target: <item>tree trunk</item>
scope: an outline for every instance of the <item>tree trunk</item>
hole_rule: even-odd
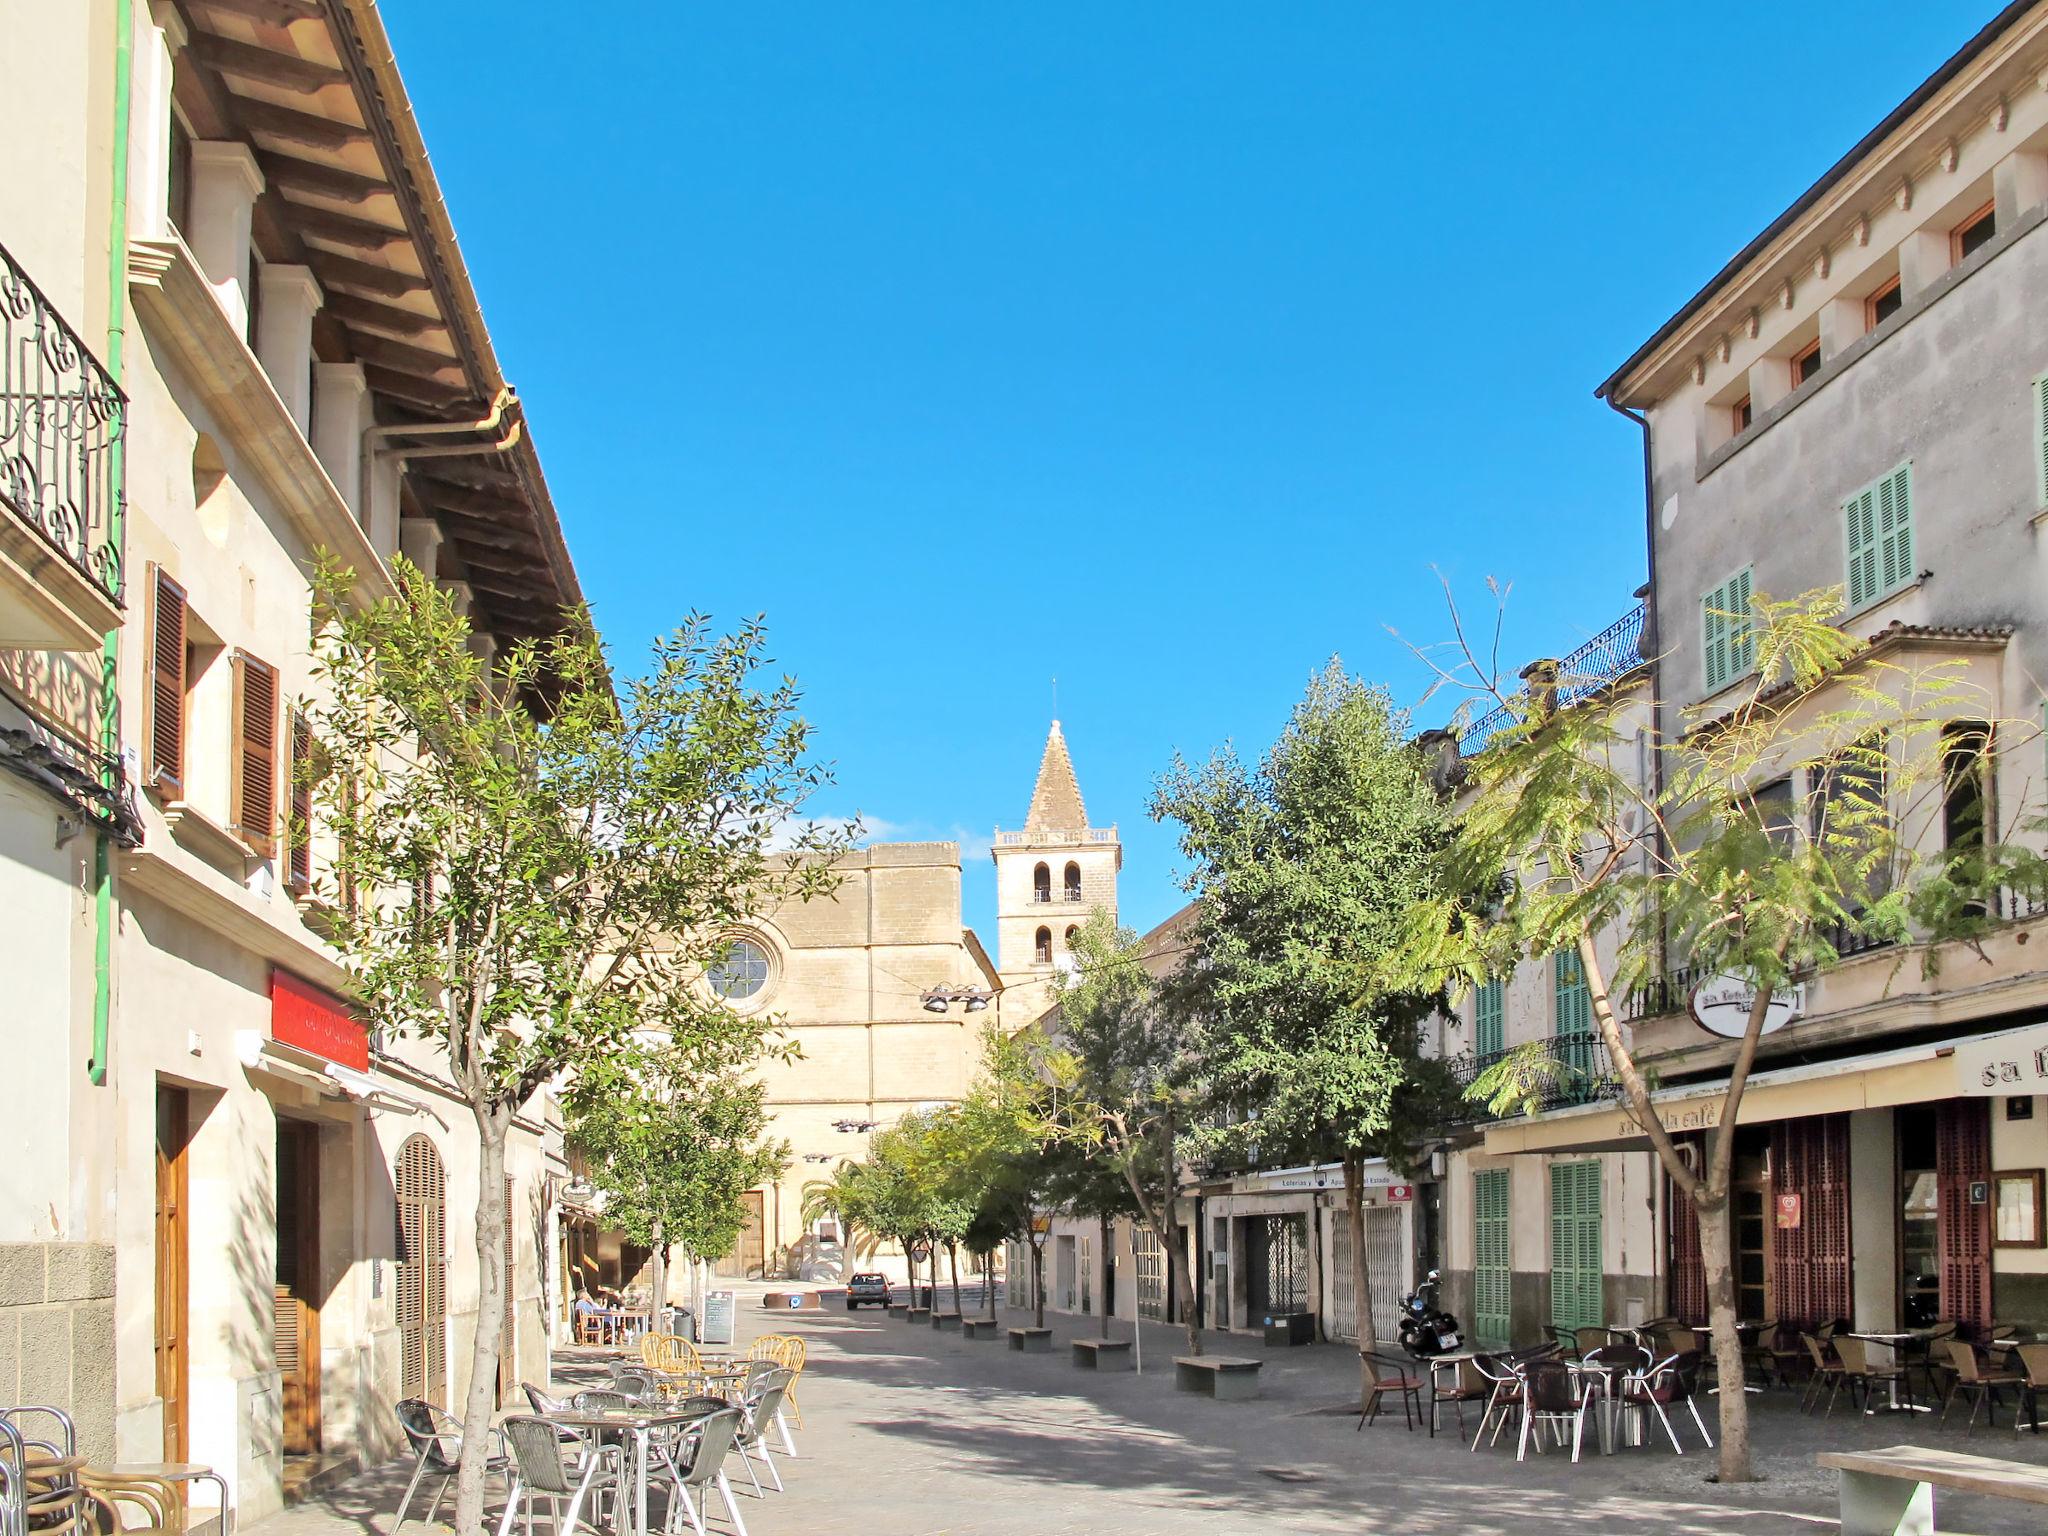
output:
[[[655,1221],[651,1233],[650,1277],[651,1295],[650,1332],[665,1333],[665,1310],[667,1302],[669,1246],[664,1237],[663,1223]]]
[[[998,1318],[994,1290],[993,1258],[996,1250],[990,1249],[983,1257],[983,1271],[986,1294],[986,1303],[988,1319],[992,1324]]]
[[[1044,1277],[1043,1238],[1034,1225],[1032,1232],[1031,1252],[1032,1256],[1032,1293],[1034,1312],[1034,1328],[1044,1329]]]
[[[962,1315],[959,1280],[957,1243],[949,1238],[948,1244],[949,1266],[951,1282],[954,1316]]]
[[[1712,1345],[1721,1388],[1719,1395],[1719,1480],[1725,1484],[1753,1481],[1744,1365],[1737,1328],[1738,1320],[1727,1192],[1717,1193],[1703,1191],[1694,1201],[1698,1214],[1701,1250],[1707,1290]]]
[[[1354,1328],[1360,1353],[1361,1391],[1361,1410],[1373,1387],[1363,1356],[1377,1347],[1371,1308],[1370,1279],[1367,1266],[1366,1224],[1363,1199],[1363,1156],[1357,1148],[1346,1148],[1343,1160],[1343,1174],[1348,1206],[1347,1216],[1348,1236],[1352,1251],[1352,1297],[1354,1312]]]
[[[473,1105],[479,1136],[479,1184],[475,1228],[479,1284],[477,1317],[463,1414],[462,1447],[457,1477],[455,1529],[459,1536],[482,1536],[484,1524],[485,1464],[491,1449],[491,1423],[495,1406],[505,1278],[502,1273],[506,1225],[505,1152],[512,1108],[493,1103]]]

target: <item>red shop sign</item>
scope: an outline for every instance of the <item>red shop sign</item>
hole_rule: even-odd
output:
[[[1802,1195],[1798,1192],[1784,1192],[1776,1196],[1776,1227],[1781,1230],[1794,1230],[1802,1227]]]
[[[1406,1184],[1395,1184],[1387,1186],[1386,1195],[1389,1204],[1413,1201],[1413,1187]]]
[[[356,1018],[344,1000],[274,967],[271,975],[272,1039],[357,1070],[367,1070],[369,1064],[368,1031]]]

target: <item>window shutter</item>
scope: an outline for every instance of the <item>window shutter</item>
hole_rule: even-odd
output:
[[[1707,692],[1715,692],[1747,671],[1754,659],[1754,636],[1750,616],[1753,571],[1747,568],[1702,597],[1703,674]]]
[[[1509,1172],[1497,1169],[1474,1173],[1472,1185],[1474,1201],[1474,1334],[1476,1341],[1505,1345],[1512,1336],[1512,1288],[1510,1261]]]
[[[273,850],[277,817],[278,701],[276,674],[268,665],[238,650],[234,657],[234,728],[235,750],[230,826],[252,848],[266,856]]]
[[[1751,612],[1753,571],[1747,568],[1730,579],[1727,588],[1727,608],[1731,614],[1729,652],[1732,678],[1746,673],[1754,663],[1755,638]]]
[[[1596,1160],[1555,1163],[1551,1165],[1552,1287],[1552,1323],[1562,1330],[1600,1326],[1604,1319],[1601,1258],[1600,1163]]]
[[[2048,374],[2035,381],[2034,415],[2037,434],[2037,464],[2040,471],[2039,504],[2048,508]]]
[[[145,782],[166,785],[176,795],[182,791],[187,642],[187,608],[185,591],[157,567],[151,587],[150,646],[148,669]]]
[[[1878,559],[1875,496],[1874,490],[1866,490],[1849,500],[1845,507],[1848,560],[1848,600],[1851,608],[1861,607],[1878,593]]]
[[[309,724],[302,713],[294,709],[290,714],[289,807],[289,825],[287,829],[287,879],[292,891],[302,894],[310,890],[312,873],[311,828],[313,809],[312,778],[312,738]]]
[[[1704,681],[1707,692],[1713,692],[1725,685],[1731,674],[1728,655],[1728,624],[1723,602],[1724,589],[1717,589],[1702,598],[1702,632]]]
[[[1903,466],[1878,484],[1878,527],[1884,590],[1889,591],[1910,582],[1915,575],[1911,502],[1910,466]]]
[[[1475,1055],[1482,1059],[1499,1056],[1504,1048],[1504,1011],[1503,982],[1495,977],[1475,990]]]

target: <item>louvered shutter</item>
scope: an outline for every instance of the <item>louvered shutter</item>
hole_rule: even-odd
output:
[[[445,1173],[439,1154],[426,1136],[414,1133],[400,1148],[395,1186],[400,1257],[397,1280],[397,1318],[401,1339],[401,1382],[403,1395],[440,1403],[446,1382],[446,1274]]]
[[[1554,1029],[1556,1056],[1569,1075],[1564,1087],[1569,1091],[1580,1089],[1591,1080],[1593,1062],[1590,996],[1582,963],[1576,949],[1560,949],[1553,956],[1554,986]]]
[[[1504,1009],[1503,982],[1494,977],[1475,990],[1474,1035],[1474,1054],[1483,1062],[1489,1058],[1498,1057],[1504,1049]]]
[[[1487,1170],[1473,1175],[1474,1215],[1474,1330],[1477,1341],[1503,1345],[1510,1341],[1512,1328],[1511,1305],[1509,1175],[1506,1170]]]
[[[1691,1198],[1667,1174],[1665,1178],[1669,1246],[1669,1311],[1682,1321],[1696,1326],[1707,1321],[1707,1291],[1697,1209]],[[1673,1138],[1684,1160],[1696,1173],[1703,1165],[1703,1142],[1697,1135]]]
[[[158,567],[151,586],[149,674],[147,696],[145,779],[149,784],[165,786],[175,798],[182,794],[187,645],[187,607],[185,591]]]
[[[1848,554],[1848,599],[1851,609],[1869,602],[1878,592],[1878,560],[1875,488],[1851,498],[1845,507],[1846,535]]]
[[[1552,1323],[1565,1330],[1602,1325],[1604,1318],[1601,1257],[1600,1164],[1594,1160],[1555,1163],[1551,1165],[1552,1293]]]
[[[1731,676],[1739,676],[1748,671],[1754,663],[1755,639],[1752,611],[1752,570],[1746,569],[1733,576],[1727,585],[1727,606],[1731,614],[1729,651],[1732,670]]]
[[[1972,1202],[1971,1185],[1990,1181],[1988,1099],[1952,1099],[1936,1105],[1937,1231],[1940,1315],[1981,1329],[1992,1321],[1991,1208],[1989,1201]]]
[[[1703,672],[1706,689],[1713,693],[1750,669],[1754,654],[1754,633],[1750,617],[1753,571],[1747,567],[1702,597],[1702,620]]]
[[[1808,1329],[1852,1313],[1849,1213],[1848,1116],[1840,1114],[1776,1122],[1772,1127],[1771,1163],[1773,1195],[1799,1195],[1798,1226],[1775,1228],[1771,1244],[1774,1305],[1781,1321]]]
[[[2037,434],[2037,466],[2040,472],[2039,505],[2048,509],[2048,374],[2035,381],[2034,417]]]
[[[312,774],[312,738],[309,724],[302,713],[294,709],[290,715],[289,824],[287,831],[287,880],[293,892],[302,894],[310,890],[312,873],[311,830],[313,811]]]
[[[1844,503],[1849,605],[1853,610],[1911,582],[1916,575],[1912,503],[1911,464],[1902,466]]]
[[[1723,601],[1724,589],[1718,588],[1701,599],[1702,613],[1703,673],[1706,690],[1713,692],[1724,686],[1732,675],[1729,654],[1729,620]]]
[[[265,856],[273,850],[277,817],[278,695],[276,672],[266,664],[238,650],[234,657],[234,723],[235,753],[230,822],[233,830],[252,848]]]

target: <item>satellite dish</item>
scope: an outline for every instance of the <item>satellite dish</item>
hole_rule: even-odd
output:
[[[1691,994],[1690,1014],[1704,1031],[1722,1038],[1741,1040],[1746,1032],[1756,996],[1756,986],[1749,978],[1733,973],[1724,973],[1704,979]],[[1760,1033],[1766,1035],[1776,1032],[1803,1014],[1806,1000],[1804,984],[1776,990],[1767,1006]]]

